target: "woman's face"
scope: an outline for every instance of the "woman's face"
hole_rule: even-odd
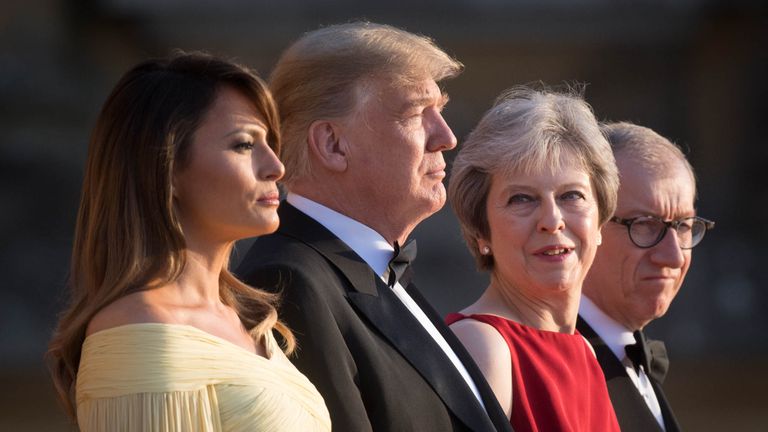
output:
[[[197,235],[205,239],[217,242],[225,242],[270,233],[276,230],[279,224],[277,212],[279,197],[276,182],[284,173],[284,167],[267,143],[267,128],[266,123],[253,104],[242,94],[233,88],[225,86],[220,89],[212,106],[193,137],[187,162],[174,174],[173,185],[178,214],[186,237]]]
[[[491,239],[480,239],[480,250],[487,245],[494,257],[494,275],[506,286],[538,295],[580,288],[584,278],[593,261],[600,238],[598,207],[589,177],[579,164],[564,158],[560,168],[553,173],[546,169],[526,175],[519,173],[493,175],[486,206]]]

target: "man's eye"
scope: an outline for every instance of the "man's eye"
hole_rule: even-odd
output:
[[[687,233],[691,231],[692,229],[692,225],[691,221],[685,220],[679,223],[677,227],[677,231],[682,234],[683,233]]]

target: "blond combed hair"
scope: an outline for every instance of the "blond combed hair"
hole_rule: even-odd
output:
[[[564,163],[575,162],[587,173],[596,196],[601,226],[611,217],[616,207],[619,177],[612,151],[600,129],[591,108],[582,98],[580,89],[572,88],[557,92],[546,88],[537,89],[527,86],[518,86],[505,91],[484,115],[463,144],[453,164],[448,190],[448,195],[462,228],[462,232],[479,268],[483,270],[493,270],[493,256],[480,254],[477,240],[490,238],[486,206],[493,175],[515,172],[530,173],[537,170],[548,169],[555,175]]]
[[[444,52],[428,37],[414,34],[391,26],[366,22],[354,22],[325,27],[305,34],[282,54],[270,77],[270,86],[281,113],[284,143],[283,159],[286,169],[286,174],[281,181],[289,188],[296,180],[310,174],[312,169],[307,148],[307,133],[312,122],[322,119],[336,119],[346,117],[358,106],[361,87],[376,79],[384,80],[393,85],[409,85],[425,79],[432,79],[436,82],[459,75],[464,66]]]
[[[231,86],[252,101],[268,125],[268,142],[277,154],[280,149],[279,119],[274,102],[265,84],[247,68],[203,53],[177,53],[167,59],[145,61],[128,71],[116,85],[101,110],[90,140],[74,237],[69,279],[70,303],[61,315],[46,356],[55,386],[68,414],[75,419],[75,389],[81,349],[88,323],[99,310],[129,293],[156,288],[175,281],[183,270],[186,262],[185,239],[175,211],[171,187],[173,171],[184,166],[193,134],[212,105],[221,86]],[[273,327],[284,336],[286,351],[290,352],[295,344],[289,329],[277,320],[275,295],[247,286],[232,275],[225,264],[219,275],[220,295],[223,302],[235,309],[244,325],[254,338],[260,338]]]

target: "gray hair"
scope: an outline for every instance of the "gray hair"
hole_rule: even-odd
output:
[[[480,269],[491,270],[494,264],[492,256],[479,254],[478,240],[490,238],[490,229],[487,218],[486,201],[494,174],[515,172],[527,174],[542,169],[549,169],[554,173],[561,168],[566,156],[574,157],[588,174],[597,200],[600,224],[605,223],[612,215],[616,206],[619,178],[611,148],[600,130],[591,108],[576,91],[557,92],[520,86],[508,90],[501,95],[470,134],[454,161],[448,190],[449,198],[461,224],[464,237]]]
[[[457,76],[464,66],[440,49],[427,37],[413,34],[391,26],[366,22],[355,22],[326,27],[305,34],[282,54],[270,78],[270,86],[280,111],[284,146],[281,156],[287,170],[282,182],[289,186],[299,177],[307,175],[311,169],[306,142],[308,129],[314,120],[346,117],[357,107],[359,90],[373,79],[385,79],[396,85],[408,85],[429,77],[436,82]]]
[[[696,177],[693,168],[679,147],[666,138],[649,128],[627,122],[603,123],[601,129],[611,146],[616,157],[623,156],[629,157],[633,161],[654,174],[663,175],[672,169],[675,161],[679,161],[690,174],[694,190],[694,199],[696,195]]]

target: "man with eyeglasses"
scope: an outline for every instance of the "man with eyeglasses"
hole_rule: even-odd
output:
[[[610,397],[622,431],[676,431],[681,430],[661,387],[668,364],[663,343],[645,339],[642,329],[651,321],[664,315],[681,286],[691,262],[691,249],[701,242],[707,230],[714,227],[715,223],[696,216],[694,204],[696,193],[695,177],[691,166],[679,148],[650,129],[628,123],[603,124],[603,129],[613,149],[621,180],[615,216],[602,228],[602,243],[584,283],[577,330],[590,341],[605,375]]]

